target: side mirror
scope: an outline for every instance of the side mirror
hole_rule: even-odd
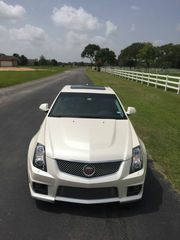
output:
[[[133,107],[128,107],[127,112],[126,111],[127,115],[131,115],[136,113],[136,109]]]
[[[49,103],[44,103],[40,105],[39,108],[42,112],[43,111],[48,112],[49,109],[48,104]]]

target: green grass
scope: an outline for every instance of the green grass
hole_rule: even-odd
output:
[[[145,144],[149,155],[154,161],[156,167],[160,170],[168,177],[175,187],[176,189],[180,190],[180,95],[178,95],[174,92],[166,92],[161,89],[156,89],[153,87],[144,85],[104,73],[87,71],[87,75],[91,78],[95,85],[106,86],[110,86],[117,93],[125,107],[132,106],[136,107],[137,113],[130,117],[136,131]]]
[[[0,88],[3,88],[18,84],[24,83],[29,81],[36,80],[41,78],[46,77],[63,72],[64,71],[69,69],[71,68],[67,66],[65,67],[59,67],[61,66],[55,67],[51,67],[45,66],[47,67],[38,67],[35,69],[39,69],[36,71],[0,71]],[[43,70],[39,70],[40,69],[44,69]]]

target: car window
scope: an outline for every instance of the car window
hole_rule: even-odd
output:
[[[106,94],[84,93],[70,93],[62,92],[57,99],[49,114],[49,117],[67,117],[88,118],[94,118],[115,119],[126,119],[126,117],[122,108],[117,98],[114,94]]]

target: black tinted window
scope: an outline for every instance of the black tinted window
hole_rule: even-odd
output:
[[[63,92],[59,96],[54,105],[49,115],[51,117],[67,117],[88,118],[94,118],[115,119],[126,119],[126,117],[122,108],[118,100],[114,94],[105,94],[83,93],[68,93]]]

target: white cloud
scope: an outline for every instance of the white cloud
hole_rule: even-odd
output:
[[[131,27],[131,31],[134,31],[132,32],[136,31],[136,27],[135,24],[132,24]]]
[[[76,49],[76,50],[84,48],[86,45],[90,43],[99,45],[101,47],[105,47],[109,46],[110,42],[111,41],[102,36],[98,35],[92,37],[87,34],[81,34],[73,31],[69,31],[66,36],[62,43],[64,47],[65,48],[72,49]]]
[[[140,10],[140,7],[136,6],[137,5],[132,5],[131,8],[132,10],[136,11]]]
[[[176,27],[176,31],[180,31],[180,23],[178,23]]]
[[[53,13],[51,17],[53,21],[57,26],[61,26],[72,30],[82,30],[80,31],[87,30],[94,30],[98,28],[99,28],[100,24],[97,18],[88,13],[81,7],[79,9],[73,8],[74,7],[64,5],[64,6],[59,9],[55,8],[54,7]]]
[[[16,6],[9,5],[3,1],[0,1],[0,19],[10,20],[13,21],[23,18],[26,12],[24,8],[23,7],[19,5],[14,5]]]
[[[163,41],[161,40],[155,40],[154,42],[153,40],[153,45],[156,46],[158,46],[163,45]]]
[[[0,35],[1,49],[2,49],[3,49],[4,52],[4,49],[2,46],[5,44],[3,43],[7,43],[7,39],[9,38],[8,33],[8,31],[4,26],[0,25]],[[0,51],[3,51],[1,50]]]
[[[16,40],[21,41],[32,44],[33,45],[41,45],[46,39],[46,35],[43,29],[30,25],[26,24],[24,27],[17,29],[16,28],[10,29],[10,34],[11,38]]]
[[[107,22],[106,20],[106,36],[110,36],[109,35],[116,32],[117,30],[117,26],[112,23],[112,22],[108,20]]]
[[[90,41],[95,44],[102,46],[106,45],[107,41],[106,38],[105,38],[101,36],[97,36],[93,37]]]
[[[0,25],[0,32],[6,32],[6,28],[4,26]]]
[[[69,48],[76,47],[80,47],[86,43],[87,43],[88,39],[88,38],[87,34],[80,34],[73,31],[69,31],[66,36],[67,43],[67,47]]]

